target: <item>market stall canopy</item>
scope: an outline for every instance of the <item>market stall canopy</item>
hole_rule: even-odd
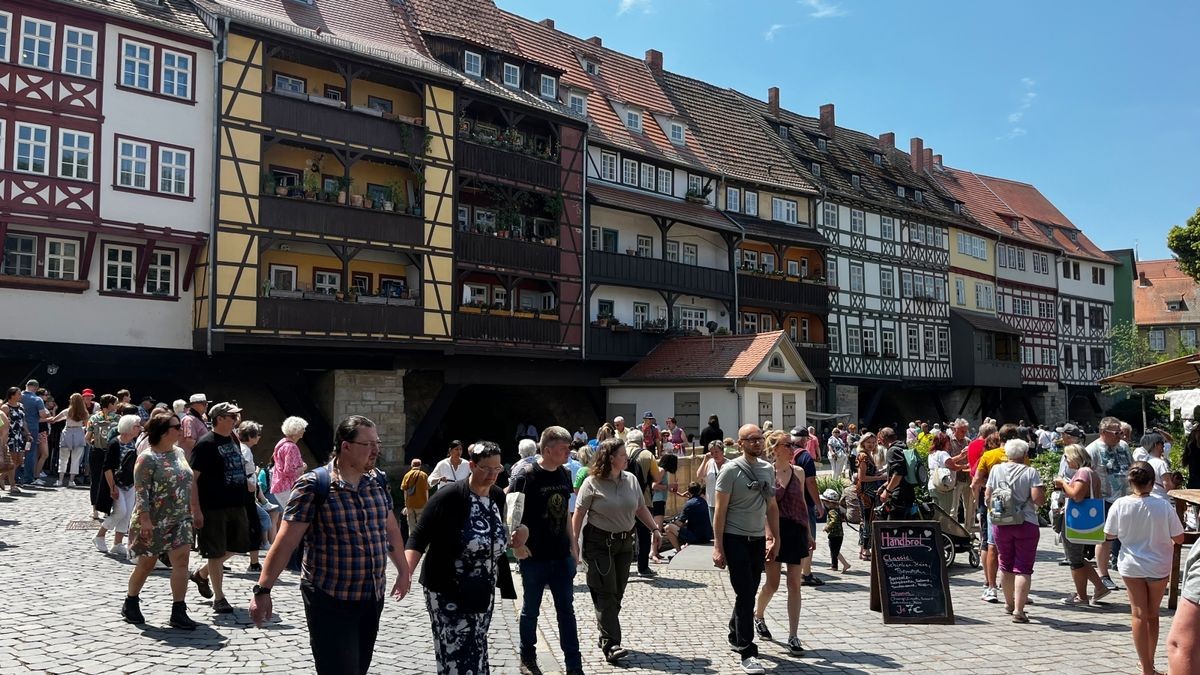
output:
[[[1200,354],[1195,354],[1120,373],[1101,379],[1098,384],[1148,388],[1165,387],[1183,388],[1200,385]]]

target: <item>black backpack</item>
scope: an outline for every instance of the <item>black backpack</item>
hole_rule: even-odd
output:
[[[629,470],[636,478],[639,486],[644,492],[647,488],[649,484],[649,478],[642,466],[637,459],[641,454],[648,451],[644,448],[639,448],[629,459]]]

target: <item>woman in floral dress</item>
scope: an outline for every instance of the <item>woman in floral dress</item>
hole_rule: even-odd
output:
[[[128,593],[121,613],[127,622],[138,624],[145,622],[140,609],[139,594],[159,555],[166,552],[172,565],[170,583],[173,601],[169,624],[174,627],[193,631],[198,624],[188,617],[184,600],[187,588],[188,564],[193,536],[193,525],[190,502],[193,485],[193,473],[182,451],[174,446],[180,438],[181,424],[177,417],[167,411],[156,411],[144,428],[151,446],[137,457],[134,472],[135,502],[130,533],[131,549],[137,561],[128,581]]]

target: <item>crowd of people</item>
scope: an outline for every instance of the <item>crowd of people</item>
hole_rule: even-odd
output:
[[[145,623],[139,596],[154,567],[170,568],[171,627],[195,629],[185,601],[190,581],[218,614],[234,611],[223,583],[231,556],[247,553],[257,578],[249,599],[250,617],[259,626],[272,615],[271,589],[285,569],[297,570],[317,672],[368,672],[385,597],[404,598],[418,564],[439,673],[488,673],[488,637],[495,597],[518,598],[509,555],[520,574],[519,652],[522,672],[537,674],[537,628],[543,595],[550,590],[567,673],[584,672],[572,583],[583,564],[604,658],[615,665],[630,654],[621,627],[622,604],[631,573],[654,580],[653,565],[692,545],[711,543],[712,565],[726,570],[735,598],[728,624],[728,641],[745,673],[763,673],[755,639],[772,640],[764,612],[783,584],[788,620],[787,649],[797,657],[806,653],[800,636],[801,589],[825,584],[812,568],[823,523],[831,574],[851,569],[841,550],[846,526],[857,527],[860,561],[870,561],[872,520],[929,518],[934,509],[980,537],[986,602],[1002,603],[1015,624],[1029,623],[1030,589],[1046,503],[1074,592],[1063,604],[1089,609],[1118,588],[1109,571],[1117,568],[1132,611],[1132,638],[1143,672],[1152,674],[1159,636],[1159,606],[1183,527],[1166,492],[1200,483],[1200,471],[1190,471],[1187,481],[1168,464],[1170,436],[1154,428],[1134,442],[1133,428],[1112,417],[1102,419],[1091,443],[1076,424],[1049,429],[984,420],[974,429],[962,418],[944,425],[921,422],[869,431],[852,424],[820,435],[811,427],[777,430],[770,421],[744,425],[727,437],[715,416],[693,437],[669,417],[662,429],[648,410],[637,427],[618,417],[592,433],[517,425],[518,460],[506,467],[499,444],[454,441],[430,473],[417,458],[399,481],[396,504],[386,474],[377,467],[381,443],[373,421],[355,414],[339,422],[328,464],[309,468],[300,447],[308,423],[297,417],[285,418],[269,461],[257,467],[252,449],[268,434],[233,402],[212,403],[200,392],[169,406],[146,396],[136,406],[127,390],[96,397],[90,389],[73,394],[63,411],[33,379],[23,389],[11,388],[0,410],[0,475],[10,487],[87,484],[98,527],[94,543],[98,551],[134,560],[120,614],[130,623]],[[1167,643],[1171,663],[1196,664],[1200,561],[1195,548],[1185,564],[1184,602]],[[1091,547],[1063,534],[1063,513],[1087,500],[1103,502],[1103,539]],[[1038,452],[1062,454],[1051,485],[1029,462]],[[1189,468],[1200,462],[1199,426],[1186,438],[1182,461]],[[826,464],[838,482],[819,492],[817,466]],[[666,517],[670,494],[684,501],[677,515]],[[188,568],[193,545],[205,564]],[[389,562],[396,570],[390,589],[385,574]],[[695,466],[683,475],[681,457]]]

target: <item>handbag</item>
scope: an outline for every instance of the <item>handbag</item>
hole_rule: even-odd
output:
[[[1105,540],[1104,526],[1105,522],[1104,500],[1094,496],[1079,502],[1070,499],[1066,500],[1064,512],[1064,537],[1071,543],[1087,545],[1092,544],[1102,544]],[[1090,494],[1094,495],[1097,491],[1095,483],[1097,475],[1093,472],[1089,481]]]

